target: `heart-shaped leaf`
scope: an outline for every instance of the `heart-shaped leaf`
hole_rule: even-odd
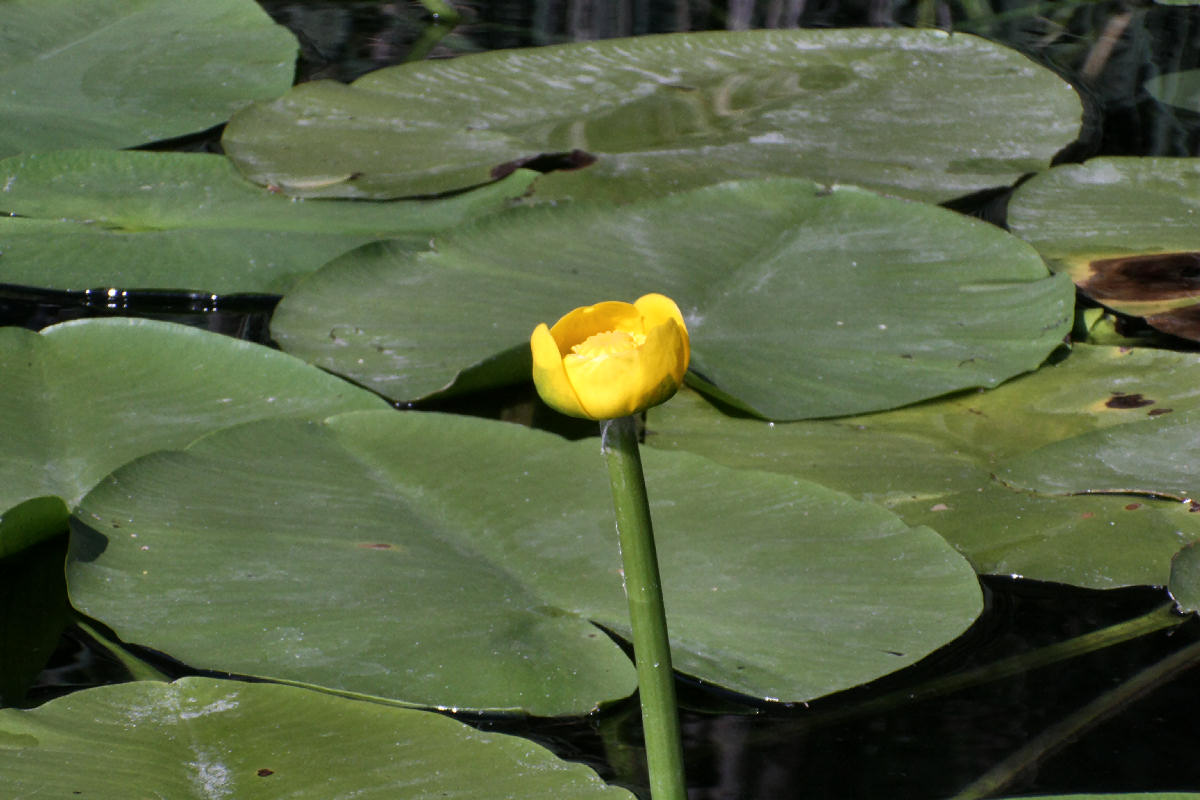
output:
[[[633,664],[592,622],[625,635],[628,617],[606,473],[595,440],[572,442],[510,424],[437,414],[386,411],[340,414],[321,424],[279,420],[244,425],[201,438],[185,451],[150,455],[117,471],[83,501],[73,541],[67,581],[74,605],[110,626],[124,640],[152,647],[197,668],[223,670],[433,706],[524,710],[541,715],[583,713],[635,690]],[[696,678],[760,698],[801,701],[861,683],[914,662],[959,634],[980,610],[979,586],[968,564],[930,529],[909,528],[885,510],[791,477],[729,469],[694,455],[647,452],[646,460],[676,668]]]
[[[155,449],[181,446],[206,432],[235,423],[277,415],[324,416],[335,411],[386,407],[377,397],[272,349],[178,325],[133,319],[98,319],[60,324],[37,333],[14,327],[0,328],[0,372],[5,378],[0,400],[0,511],[0,553],[12,552],[63,529],[67,507],[75,504],[100,478],[127,461]]]
[[[302,84],[278,100],[253,106],[234,116],[225,132],[222,145],[249,177],[303,195],[381,198],[428,194],[474,186],[539,154],[575,151],[571,164],[593,163],[580,171],[559,174],[538,189],[542,197],[599,193],[622,199],[695,187],[724,180],[768,176],[806,177],[830,183],[854,183],[904,196],[939,201],[1010,182],[1024,173],[1046,168],[1052,155],[1077,137],[1081,114],[1080,101],[1068,84],[1015,51],[971,35],[928,30],[874,28],[854,30],[768,30],[651,36],[496,52],[397,66],[365,75],[348,87],[328,80]]]
[[[538,322],[552,322],[574,307],[611,299],[631,301],[646,292],[663,292],[679,302],[692,337],[692,378],[747,409],[774,420],[818,417],[884,409],[972,386],[990,386],[1039,364],[1068,331],[1075,297],[1066,276],[1053,278],[1031,248],[997,228],[934,206],[888,198],[853,187],[822,188],[801,179],[728,183],[629,206],[595,204],[519,209],[440,237],[431,251],[416,253],[386,244],[366,246],[326,266],[283,299],[272,321],[272,334],[285,350],[401,401],[419,399],[459,381],[481,383],[479,370],[487,367],[492,384],[529,379],[528,336]],[[488,363],[506,351],[510,360]]]

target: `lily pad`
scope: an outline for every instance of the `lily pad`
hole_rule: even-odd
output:
[[[109,625],[124,641],[152,647],[197,668],[227,671],[429,706],[521,710],[540,715],[579,714],[633,692],[637,678],[627,657],[595,624],[627,636],[628,618],[607,478],[595,440],[572,442],[511,424],[429,413],[387,411],[340,414],[322,424],[280,420],[243,425],[201,438],[186,450],[155,453],[116,471],[82,502],[73,538],[67,583],[75,607]],[[862,683],[915,662],[962,632],[980,611],[980,591],[971,567],[931,530],[908,527],[881,508],[788,476],[729,469],[691,454],[645,453],[676,668],[700,680],[763,699],[802,701]]]
[[[89,0],[83,4],[70,0],[5,0],[0,11],[0,156],[82,147],[123,148],[203,130],[226,120],[234,110],[248,103],[277,97],[291,86],[298,45],[293,34],[277,24],[252,0]]]
[[[516,737],[481,732],[445,716],[338,697],[294,687],[185,677],[172,683],[136,682],[80,691],[28,711],[0,710],[0,793],[7,797],[81,795],[102,800],[157,796],[181,800],[286,798],[323,800],[334,797],[443,798],[633,798],[626,790],[606,785],[588,767],[562,761],[541,746]]]
[[[0,210],[17,217],[0,216],[0,282],[61,290],[76,290],[102,287],[176,289],[226,294],[246,292],[283,294],[301,276],[359,245],[384,238],[402,240],[394,245],[423,250],[433,232],[465,223],[469,218],[499,211],[525,192],[537,173],[523,170],[480,190],[442,199],[378,203],[298,200],[275,193],[244,180],[224,156],[201,154],[83,150],[30,155],[0,161]]]
[[[1196,112],[1200,112],[1200,69],[1192,69],[1159,74],[1145,81],[1144,88],[1153,97],[1163,103]],[[1171,4],[1183,5],[1200,5],[1200,0],[1177,0]],[[1161,3],[1165,0],[1156,0]]]
[[[1080,165],[1064,165],[1035,176],[1015,191],[1007,217],[1011,230],[1034,245],[1054,270],[1067,273],[1084,294],[1119,312],[1145,317],[1152,326],[1174,335],[1200,340],[1200,183],[1200,163],[1188,158],[1097,158]]]
[[[1171,562],[1171,570],[1168,588],[1180,611],[1190,613],[1200,612],[1200,549],[1195,542],[1179,550]]]
[[[97,319],[59,324],[37,333],[14,327],[0,328],[0,374],[4,374],[4,391],[0,396],[0,511],[0,553],[10,553],[62,530],[67,512],[105,474],[139,455],[165,447],[179,447],[206,432],[232,424],[278,415],[324,415],[344,410],[387,407],[379,398],[277,351],[179,325],[132,319]]]
[[[1167,414],[1116,427],[1087,433],[1050,444],[1001,464],[996,472],[999,478],[1012,485],[1048,493],[1072,494],[1090,492],[1155,495],[1179,501],[1200,500],[1200,477],[1196,473],[1194,455],[1200,444],[1200,409],[1168,410]]]
[[[573,307],[661,291],[680,304],[692,338],[692,379],[742,407],[773,420],[828,416],[889,408],[968,387],[993,385],[1037,366],[1060,343],[1070,326],[1075,293],[1065,276],[1053,278],[1029,246],[993,226],[926,204],[887,198],[852,186],[826,189],[804,180],[731,182],[632,205],[582,204],[516,210],[437,238],[431,251],[417,253],[385,243],[361,248],[319,270],[283,299],[272,320],[272,335],[285,350],[402,402],[423,398],[461,382],[481,385],[484,367],[492,385],[529,379],[528,335],[538,322],[552,322]]]
[[[1192,377],[1200,367],[1200,355],[1077,345],[1069,358],[987,392],[973,392],[871,416],[775,425],[720,413],[692,393],[684,393],[649,414],[647,445],[697,452],[734,467],[765,469],[812,480],[884,506],[912,525],[930,525],[960,549],[982,573],[1015,575],[1094,588],[1167,583],[1170,559],[1182,545],[1200,538],[1200,518],[1188,504],[1120,494],[1059,495],[1060,489],[1047,486],[1045,492],[1021,490],[995,480],[994,473],[1007,476],[1004,465],[1025,459],[1032,465],[1040,451],[1074,444],[1083,459],[1093,439],[1193,415],[1200,407],[1200,390]],[[1166,496],[1177,485],[1169,468],[1154,472],[1154,458],[1170,465],[1190,449],[1186,442],[1165,447],[1154,441],[1136,455],[1157,480],[1139,485]],[[1059,470],[1060,464],[1044,472],[1077,483],[1069,489],[1083,492],[1112,490],[1114,486],[1088,480],[1090,473]]]
[[[381,69],[346,86],[326,80],[302,84],[277,100],[256,104],[236,114],[226,129],[222,145],[250,178],[305,196],[396,197],[437,193],[476,185],[541,154],[575,152],[577,163],[595,162],[580,171],[556,176],[538,189],[545,197],[601,193],[626,199],[748,177],[786,176],[862,185],[903,196],[939,202],[985,188],[1008,184],[1024,173],[1046,168],[1052,156],[1077,137],[1082,113],[1079,98],[1067,83],[1012,49],[966,34],[896,29],[770,30],[673,34],[493,52]],[[988,85],[986,100],[976,89]]]

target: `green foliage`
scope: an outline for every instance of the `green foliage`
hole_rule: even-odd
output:
[[[994,227],[933,206],[889,198],[850,186],[826,190],[805,180],[731,182],[630,205],[587,204],[521,209],[440,237],[431,251],[417,253],[388,243],[365,247],[329,264],[283,299],[272,321],[272,334],[285,350],[399,401],[413,401],[449,386],[463,370],[518,346],[526,356],[492,378],[495,384],[527,379],[530,321],[551,323],[567,310],[604,298],[630,301],[650,291],[666,293],[680,305],[692,339],[692,374],[704,388],[766,418],[793,419],[875,411],[970,387],[991,386],[1039,365],[1069,330],[1072,289],[1065,277],[1052,278],[1030,247]]]
[[[722,32],[593,42],[426,62],[376,71],[349,86],[318,80],[289,89],[297,40],[248,0],[7,0],[0,12],[0,282],[24,286],[285,294],[271,331],[289,353],[151,320],[92,320],[0,334],[0,700],[18,704],[75,609],[133,677],[155,676],[124,645],[159,651],[179,673],[207,670],[268,681],[185,679],[88,688],[29,711],[0,710],[0,794],[238,796],[630,797],[527,741],[477,731],[418,707],[580,716],[634,691],[632,664],[613,637],[629,639],[622,580],[597,446],[498,422],[388,408],[468,394],[491,415],[504,414],[496,388],[528,378],[528,332],[573,306],[661,291],[681,302],[692,334],[694,387],[648,416],[646,455],[676,666],[685,675],[766,703],[818,699],[898,671],[958,638],[982,609],[977,573],[1013,574],[1095,588],[1166,583],[1181,612],[1195,612],[1200,515],[1193,514],[1197,356],[1127,345],[1151,342],[1085,322],[1074,330],[1125,346],[1059,348],[1073,320],[1073,279],[1092,299],[1183,337],[1193,328],[1196,170],[1190,159],[1106,159],[1048,169],[1052,157],[1079,134],[1081,103],[1068,82],[1012,49],[965,33],[887,29]],[[1081,35],[1060,35],[1088,11],[1065,3],[1027,24],[985,2],[962,3],[966,24],[1048,56],[1070,54],[1079,83],[1132,63],[1101,45],[1141,30],[1128,9]],[[1008,208],[1013,235],[930,203],[1009,186],[1028,173]],[[222,155],[118,151],[215,126],[231,117]],[[1183,58],[1150,82],[1144,87],[1164,102],[1193,106],[1194,83]],[[1140,293],[1133,301],[1094,281],[1098,260],[1169,254],[1174,260],[1116,264]],[[72,530],[66,586],[60,569],[67,522]],[[916,13],[933,23],[946,8],[922,2]]]
[[[157,794],[183,800],[231,797],[324,800],[332,797],[443,798],[512,797],[551,800],[632,800],[630,792],[603,784],[588,767],[562,761],[541,746],[514,737],[483,733],[450,718],[284,686],[186,677],[173,683],[140,681],[79,692],[28,711],[0,710],[0,792],[15,799],[48,792],[68,796],[80,791],[102,800]]]
[[[681,190],[729,179],[787,176],[856,184],[902,196],[939,201],[1010,182],[1025,172],[1045,168],[1053,154],[1077,136],[1082,111],[1078,97],[1066,83],[1014,51],[968,35],[894,28],[888,29],[715,32],[582,43],[546,48],[490,52],[443,62],[421,62],[375,71],[347,86],[330,81],[305,82],[277,100],[255,104],[233,116],[221,143],[249,177],[306,196],[390,198],[443,192],[487,182],[496,166],[550,152],[584,151],[599,160],[589,169],[552,176],[541,191],[548,197],[600,196],[623,199]],[[978,85],[989,85],[989,103],[975,103]]]
[[[591,622],[627,637],[629,628],[607,480],[592,440],[574,443],[508,424],[446,415],[381,411],[336,416],[321,424],[277,420],[227,429],[199,440],[183,452],[161,452],[116,471],[81,503],[79,517],[92,531],[77,530],[67,580],[76,606],[129,640],[166,652],[196,667],[267,677],[429,706],[526,711],[538,715],[579,714],[628,695],[635,687],[632,664]],[[677,669],[703,681],[760,698],[799,702],[862,683],[912,663],[961,633],[982,607],[976,578],[967,563],[932,530],[906,526],[889,512],[806,481],[722,467],[690,454],[648,452],[645,459]]]
[[[0,156],[84,147],[130,147],[191,133],[223,122],[235,109],[252,101],[270,99],[285,91],[292,81],[297,47],[294,35],[272,21],[253,0],[90,0],[83,4],[69,0],[7,0],[0,4],[0,143]]]

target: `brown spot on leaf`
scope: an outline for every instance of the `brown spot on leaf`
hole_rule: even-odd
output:
[[[359,543],[357,546],[362,549],[388,550],[395,549],[394,545],[387,543]]]
[[[1200,294],[1200,252],[1175,252],[1097,259],[1090,261],[1091,275],[1079,286],[1085,293],[1098,300],[1151,301],[1194,296]]]
[[[1156,408],[1149,411],[1148,414],[1150,416],[1156,416],[1164,414],[1170,413],[1174,410],[1170,408]]]
[[[274,774],[274,771],[268,768],[261,768],[256,771],[256,775],[260,777],[266,777]]]
[[[1125,510],[1130,510],[1130,511],[1139,509],[1142,505],[1139,503],[1131,503],[1124,506]]]
[[[1196,341],[1200,341],[1200,305],[1193,305],[1169,310],[1157,314],[1149,315],[1145,319],[1148,324],[1158,330],[1171,335]]]
[[[1094,512],[1084,512],[1081,514],[1081,518],[1086,519],[1090,519],[1095,517]]]
[[[498,180],[508,176],[518,169],[529,169],[544,173],[565,170],[572,170],[584,168],[592,164],[597,160],[596,156],[579,149],[574,149],[569,152],[543,153],[528,157],[514,160],[497,165],[490,172],[492,179]]]
[[[1130,409],[1153,405],[1155,401],[1145,398],[1141,393],[1129,394],[1114,392],[1111,397],[1105,404],[1106,407],[1116,409]]]

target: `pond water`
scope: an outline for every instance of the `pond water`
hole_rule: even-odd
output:
[[[742,699],[683,683],[685,746],[692,800],[788,798],[951,797],[1040,733],[1200,638],[1200,623],[1194,620],[1062,662],[909,703],[904,696],[923,684],[1144,615],[1168,600],[1164,590],[1144,588],[1100,592],[999,577],[985,578],[986,611],[966,636],[909,669],[869,685],[798,708],[748,704]],[[1090,127],[1081,144],[1063,157],[1076,160],[1093,155],[1194,155],[1200,152],[1200,121],[1196,115],[1160,104],[1140,89],[1143,80],[1156,72],[1200,67],[1200,9],[1123,3],[997,4],[993,13],[982,3],[772,2],[460,2],[458,26],[440,25],[418,4],[390,2],[263,2],[274,18],[299,33],[304,48],[299,77],[347,80],[418,53],[443,58],[474,51],[681,30],[786,26],[908,25],[929,22],[999,39],[1044,62],[1080,86],[1089,104]],[[1045,744],[1044,754],[1003,787],[1006,794],[1172,790],[1200,790],[1197,720],[1200,708],[1200,670],[1164,675],[1137,697],[1123,699],[1091,722]],[[0,321],[36,329],[64,319],[107,314],[137,315],[182,321],[264,344],[273,297],[212,298],[142,293],[86,296],[29,292],[11,288],[0,292]],[[585,720],[468,720],[482,727],[525,734],[593,767],[607,779],[642,791],[636,704],[626,703]],[[71,629],[30,697],[35,700],[110,679],[110,665],[95,661],[86,633]],[[489,405],[485,413],[519,416],[532,397],[524,387],[508,393],[503,410]],[[184,149],[215,149],[218,135],[210,134],[171,144]],[[444,407],[473,412],[468,401]],[[35,556],[54,559],[57,544]]]

